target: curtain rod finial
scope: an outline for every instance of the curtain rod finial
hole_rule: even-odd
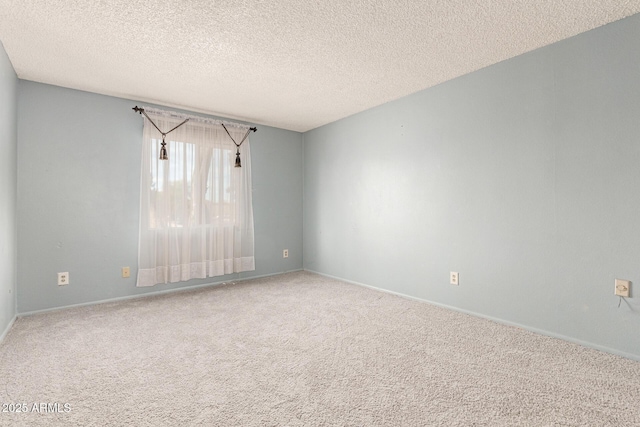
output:
[[[142,114],[143,111],[144,113],[144,109],[137,106],[137,105],[131,109],[135,110],[134,111],[140,114]]]
[[[256,132],[257,131],[257,127],[251,127],[250,129],[251,131]]]

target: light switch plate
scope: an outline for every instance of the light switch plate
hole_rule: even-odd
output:
[[[614,294],[620,296],[625,297],[629,297],[630,293],[630,288],[631,282],[627,280],[617,279],[615,279],[615,287]]]

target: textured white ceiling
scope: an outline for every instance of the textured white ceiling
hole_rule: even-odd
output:
[[[640,0],[391,0],[381,1],[315,0],[311,1],[211,0],[165,1],[153,0],[0,0],[0,38],[19,78],[165,105],[299,131],[305,131],[630,15],[640,12]]]

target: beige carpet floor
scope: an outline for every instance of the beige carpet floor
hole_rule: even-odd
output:
[[[186,292],[57,311],[18,319],[0,347],[0,397],[5,411],[0,413],[0,425],[23,426],[536,426],[640,426],[640,363],[475,317],[304,272],[295,273]],[[28,412],[15,413],[17,403]]]

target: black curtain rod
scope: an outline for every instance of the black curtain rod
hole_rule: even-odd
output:
[[[167,160],[168,156],[165,139],[166,135],[183,125],[190,120],[190,116],[182,117],[176,115],[180,118],[185,118],[185,120],[167,132],[163,132],[153,121],[147,114],[144,109],[136,105],[136,106],[132,108],[135,112],[145,116],[149,121],[158,131],[162,136],[159,160]],[[241,167],[241,162],[239,149],[242,144],[247,138],[250,132],[256,132],[258,127],[250,127],[246,132],[240,143],[236,142],[227,129],[222,120],[219,124],[224,128],[224,129],[229,137],[236,146],[237,147],[236,154],[235,167]]]
[[[133,107],[132,110],[137,113],[146,115],[144,108],[138,107],[137,105]],[[251,127],[250,126],[249,131],[256,132],[257,132],[257,127]],[[224,123],[221,119],[219,124],[223,124]]]

